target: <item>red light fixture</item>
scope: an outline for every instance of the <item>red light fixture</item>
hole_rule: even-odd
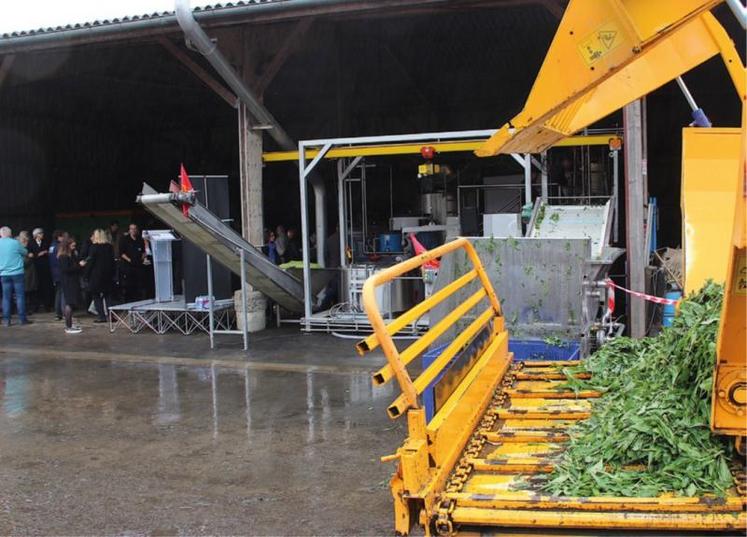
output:
[[[436,151],[434,147],[432,146],[423,146],[420,150],[421,155],[424,159],[428,160],[432,160],[435,156]]]

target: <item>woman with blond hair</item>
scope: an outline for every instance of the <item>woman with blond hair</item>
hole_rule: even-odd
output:
[[[111,243],[111,238],[108,232],[102,229],[96,229],[93,234],[92,244],[88,256],[86,266],[86,275],[88,279],[89,290],[92,296],[97,314],[97,319],[93,322],[100,323],[106,322],[107,307],[110,303],[116,268],[114,248]]]

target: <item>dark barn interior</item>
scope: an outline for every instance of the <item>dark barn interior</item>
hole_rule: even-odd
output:
[[[64,218],[93,214],[146,220],[135,211],[134,198],[146,178],[164,187],[183,161],[190,173],[228,174],[232,179],[232,213],[238,218],[237,112],[183,65],[152,35],[134,39],[77,45],[60,42],[41,50],[20,50],[0,90],[0,180],[4,187],[0,213],[12,227],[55,226]],[[377,10],[366,15],[324,13],[308,18],[300,32],[295,19],[211,28],[211,33],[230,56],[242,31],[262,46],[254,61],[258,72],[267,66],[286,35],[296,33],[289,55],[270,80],[264,80],[264,102],[294,139],[495,128],[520,110],[562,14],[562,5],[549,2],[454,2],[445,6],[403,10]],[[679,244],[679,129],[690,121],[688,106],[673,82],[648,96],[649,192],[659,199],[662,244]],[[690,89],[717,126],[737,126],[739,101],[727,84],[713,82],[728,77],[716,58],[686,77]],[[265,225],[298,224],[298,180],[295,166],[281,163],[264,166]],[[447,158],[453,167],[478,178],[492,170],[516,170],[510,159],[475,160],[470,154]],[[744,52],[744,37],[724,5],[715,12]],[[210,67],[198,53],[186,50],[181,34],[173,30],[165,38],[210,73]],[[414,174],[415,159],[380,160],[391,168],[396,183],[397,174]],[[603,122],[604,127],[622,127],[618,113]],[[272,139],[265,135],[265,150],[275,150]],[[336,209],[331,202],[329,216],[334,219]]]

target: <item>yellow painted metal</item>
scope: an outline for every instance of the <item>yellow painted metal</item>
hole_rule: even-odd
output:
[[[486,408],[498,383],[507,370],[511,360],[500,304],[476,252],[467,239],[458,239],[375,274],[365,282],[363,292],[363,304],[372,326],[376,340],[366,339],[358,344],[358,350],[365,351],[380,345],[389,364],[377,373],[379,383],[395,377],[403,393],[389,410],[390,417],[400,416],[408,408],[408,437],[404,445],[397,450],[398,468],[391,482],[395,506],[395,524],[398,531],[405,533],[409,530],[411,501],[423,501],[426,509],[432,509],[437,497],[435,492],[442,488],[452,468]],[[437,324],[415,343],[399,354],[391,337],[408,323],[396,320],[385,326],[375,298],[376,287],[458,249],[462,249],[473,266],[474,274],[470,274],[458,285],[453,285],[439,293],[427,309],[450,296],[471,281],[479,281],[481,288],[443,320],[443,325]],[[407,364],[428,347],[427,342],[433,340],[480,302],[486,300],[489,306],[462,334],[461,342],[466,343],[483,327],[492,322],[486,347],[481,350],[473,364],[427,426],[417,399],[419,393],[459,350],[456,345],[448,346],[426,371],[413,381],[406,368]],[[414,318],[422,310],[403,314],[405,320]]]
[[[480,315],[446,347],[436,359],[418,377],[413,384],[418,395],[422,394],[429,385],[435,381],[454,356],[476,335],[478,331],[486,325],[494,315],[493,309],[487,309]],[[392,418],[401,415],[406,406],[406,401],[403,396],[399,396],[387,410]],[[422,337],[416,343],[411,346],[414,347],[426,338]],[[426,349],[428,345],[424,345],[422,350]],[[461,318],[463,314],[456,317]],[[482,293],[483,289],[477,292]]]
[[[493,451],[487,454],[488,459],[505,457],[510,458],[515,456],[519,457],[532,456],[546,456],[558,454],[562,451],[563,444],[559,443],[502,443],[494,447]]]
[[[558,386],[566,377],[563,364],[545,362],[512,366],[500,306],[473,249],[465,248],[492,307],[470,325],[475,334],[491,314],[494,324],[490,343],[430,422],[426,424],[416,397],[450,359],[443,353],[432,370],[412,382],[405,368],[407,364],[386,342],[392,338],[383,322],[371,324],[388,360],[389,378],[397,377],[403,392],[396,414],[408,410],[409,437],[398,453],[399,468],[392,480],[397,532],[408,533],[412,508],[421,509],[419,520],[429,536],[432,528],[451,534],[457,524],[516,527],[645,530],[747,530],[746,501],[743,484],[728,491],[724,498],[685,498],[669,495],[653,498],[567,498],[543,496],[536,477],[551,470],[557,456],[570,437],[569,427],[592,414],[589,399],[601,395],[589,390],[572,395]],[[651,2],[647,0],[572,0],[524,111],[492,138],[483,149],[485,155],[506,152],[536,152],[717,54],[721,54],[744,105],[744,69],[723,29],[707,11],[718,1]],[[728,408],[714,395],[712,426],[716,431],[745,436],[744,406],[747,402],[747,382],[745,378],[745,310],[747,306],[747,248],[745,170],[743,162],[738,169],[740,194],[734,210],[734,185],[726,221],[735,213],[730,253],[702,264],[711,273],[715,264],[726,268],[727,293],[722,318],[714,393],[727,393],[737,404]],[[685,133],[685,173],[693,176],[682,188],[688,200],[699,187],[701,195],[694,206],[682,204],[696,220],[723,209],[704,197],[723,185],[713,180],[705,188],[702,178],[730,173],[735,178],[733,161],[747,149],[733,149],[733,132],[722,129]],[[716,236],[716,230],[697,225],[695,254],[706,236]],[[425,261],[421,258],[397,266],[403,272],[415,269]],[[723,251],[729,251],[728,224],[721,224]],[[412,461],[403,465],[404,447],[410,445]],[[466,311],[459,311],[447,318],[453,325]],[[451,348],[461,347],[469,336]],[[426,346],[414,346],[420,353]]]
[[[494,443],[515,443],[538,442],[550,442],[554,443],[568,441],[569,437],[567,433],[558,431],[553,431],[548,426],[547,430],[522,430],[512,431],[502,430],[499,432],[490,432],[485,434],[487,441]],[[509,418],[505,421],[511,421],[512,418]]]
[[[571,0],[522,112],[501,128],[475,153],[479,156],[491,156],[501,153],[537,153],[652,91],[718,54],[723,57],[740,97],[744,92],[744,68],[727,34],[708,10],[718,4],[719,0],[691,0],[652,2],[648,0]]]
[[[532,491],[518,490],[486,495],[479,495],[468,493],[446,493],[446,497],[457,500],[459,505],[465,507],[478,507],[484,509],[547,509],[589,511],[604,511],[653,512],[671,510],[700,513],[739,512],[744,506],[744,500],[738,497],[710,498],[664,496],[660,497],[626,498],[598,496],[594,497],[563,497],[539,495]]]
[[[429,297],[398,317],[386,326],[387,333],[391,335],[395,334],[407,326],[421,317],[435,306],[472,281],[477,277],[477,272],[473,269],[433,294]],[[367,352],[378,347],[378,336],[374,333],[369,336],[357,345],[358,353],[362,356]]]
[[[482,288],[476,291],[453,311],[448,315],[433,326],[422,336],[400,353],[399,360],[406,366],[419,356],[454,324],[458,320],[486,297],[486,290]],[[390,364],[383,367],[373,375],[373,380],[375,385],[386,384],[394,375],[394,369]]]
[[[520,371],[516,373],[516,380],[564,380],[568,378],[565,373],[559,370],[549,371],[526,369],[527,370]],[[587,379],[591,377],[588,373],[577,373],[572,376],[581,379]]]
[[[610,528],[628,530],[670,530],[677,531],[708,530],[743,530],[747,524],[747,516],[744,512],[736,513],[687,513],[674,512],[660,513],[618,511],[600,512],[548,510],[496,509],[484,509],[472,507],[456,507],[452,514],[453,521],[457,523],[491,526],[557,528],[586,528],[591,529]]]
[[[508,335],[501,325],[490,345],[447,401],[427,425],[426,429],[431,443],[430,453],[435,463],[435,469],[432,480],[423,488],[422,495],[428,509],[434,509],[438,494],[442,491],[448,477],[491,400],[494,390],[507,371],[513,357],[508,351]]]
[[[485,139],[477,139],[448,142],[424,142],[409,144],[386,144],[363,146],[352,146],[338,147],[330,149],[324,158],[331,159],[361,156],[367,157],[380,156],[413,155],[419,155],[422,146],[433,146],[438,153],[461,152],[470,152],[474,151],[485,143]],[[594,134],[574,136],[558,141],[556,147],[589,146],[608,145],[611,135],[607,134]],[[263,161],[266,163],[298,161],[298,151],[280,151],[263,153]],[[318,155],[319,149],[306,149],[306,157],[311,160]]]
[[[525,456],[527,457],[492,457],[484,459],[468,459],[468,462],[474,471],[478,471],[501,474],[531,473],[550,473],[553,468],[552,462],[543,457]]]
[[[683,222],[684,280],[685,293],[689,294],[701,288],[709,278],[722,284],[726,278],[730,252],[730,234],[724,231],[732,228],[739,184],[739,159],[741,143],[740,129],[720,128],[684,128],[683,132],[681,205]]]
[[[377,373],[378,381],[385,382],[391,377],[396,377],[403,394],[395,405],[390,406],[389,411],[392,418],[399,416],[405,409],[418,407],[418,393],[406,368],[407,363],[413,359],[433,341],[483,298],[487,298],[492,309],[492,316],[497,319],[502,316],[500,304],[478,256],[470,242],[462,238],[455,240],[379,272],[375,274],[365,282],[362,295],[364,307],[377,339],[388,361],[388,365]],[[388,331],[376,301],[375,289],[397,277],[419,268],[424,264],[458,249],[463,249],[473,266],[482,288],[460,306],[440,323],[433,327],[420,339],[401,354],[397,349],[392,339],[393,334]],[[358,344],[359,350],[367,348],[369,344],[364,340]],[[503,322],[494,325],[503,329]],[[444,294],[442,300],[449,296]],[[456,287],[449,295],[456,291]]]
[[[740,160],[737,170],[738,186],[730,243],[726,247],[728,255],[724,300],[721,316],[717,345],[717,361],[714,379],[711,419],[711,426],[714,432],[742,437],[738,444],[742,444],[747,436],[747,238],[747,163],[745,162],[747,150],[747,101],[743,100]]]

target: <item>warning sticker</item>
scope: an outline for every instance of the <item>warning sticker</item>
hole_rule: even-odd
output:
[[[606,55],[623,42],[623,36],[614,22],[610,22],[603,25],[583,40],[578,46],[579,51],[587,64],[591,65]]]
[[[743,253],[740,254],[735,261],[734,274],[734,278],[732,284],[732,293],[739,295],[747,295],[747,256]]]

